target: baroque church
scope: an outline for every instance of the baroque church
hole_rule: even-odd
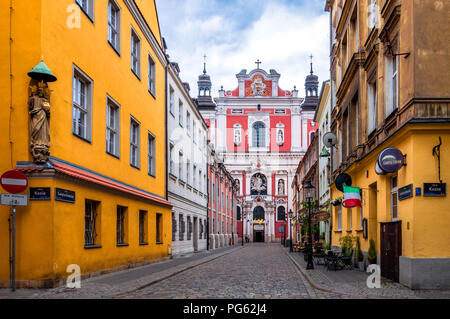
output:
[[[319,83],[318,78],[313,72],[312,62],[310,74],[306,77],[304,98],[299,96],[299,92],[294,85],[293,90],[284,90],[279,85],[280,74],[272,68],[268,72],[260,67],[261,63],[258,59],[257,67],[249,72],[244,69],[236,74],[237,88],[230,90],[219,89],[219,96],[213,99],[211,95],[212,81],[206,70],[206,65],[198,81],[198,96],[195,100],[199,109],[209,128],[209,141],[223,160],[226,167],[239,186],[237,213],[237,230],[239,238],[243,237],[255,242],[279,242],[289,237],[291,227],[287,212],[292,209],[293,192],[290,186],[295,176],[296,170],[310,143],[311,135],[318,127],[313,120],[315,111],[318,105],[318,93]]]

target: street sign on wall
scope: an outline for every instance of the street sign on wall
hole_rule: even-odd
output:
[[[1,198],[1,205],[16,206],[28,206],[28,198],[26,195],[14,194],[0,194]]]
[[[1,175],[0,182],[1,186],[9,193],[16,194],[20,193],[26,190],[28,186],[28,180],[26,176],[22,173],[18,171],[13,170],[5,172],[2,176]]]

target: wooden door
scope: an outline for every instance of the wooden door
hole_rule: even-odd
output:
[[[398,222],[380,223],[380,229],[381,233],[380,252],[380,258],[381,276],[394,281],[397,282],[399,281],[399,257],[402,254],[401,249],[402,245],[401,238],[401,221],[396,221]]]

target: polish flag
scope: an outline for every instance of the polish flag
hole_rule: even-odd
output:
[[[361,207],[361,199],[360,188],[358,187],[352,187],[344,185],[343,187],[344,193],[344,205],[346,208],[357,207]]]

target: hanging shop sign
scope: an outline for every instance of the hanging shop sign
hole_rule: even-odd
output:
[[[315,222],[322,222],[328,220],[330,217],[330,213],[325,211],[321,211],[313,215],[312,220]]]
[[[404,164],[404,156],[401,151],[395,148],[386,148],[379,154],[376,165],[375,170],[378,175],[382,175],[395,172],[399,170]]]
[[[445,197],[446,195],[446,183],[424,183],[424,192],[423,190],[424,196],[442,197]]]
[[[36,188],[30,188],[29,192],[30,194],[30,200],[51,200],[51,188],[49,187],[40,187]]]
[[[411,184],[406,186],[405,186],[401,188],[398,190],[398,194],[399,200],[404,200],[413,197],[413,184]]]
[[[73,191],[57,188],[55,188],[55,200],[60,201],[71,203],[75,203],[75,192]]]

